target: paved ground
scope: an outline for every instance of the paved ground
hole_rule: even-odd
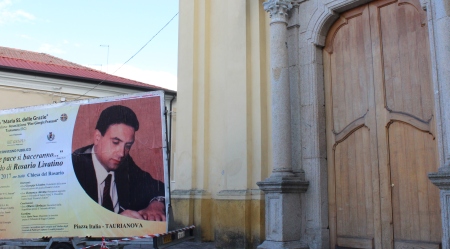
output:
[[[185,241],[185,242],[168,247],[166,248],[171,249],[215,249],[214,244],[214,242],[199,242],[189,241]],[[152,246],[147,244],[148,245],[129,245],[124,247],[124,249],[138,249],[147,248],[145,249],[153,248]]]
[[[195,248],[204,249],[215,249],[214,244],[214,242],[199,242],[188,241],[172,246],[168,247],[168,249],[197,249]]]
[[[178,244],[171,246],[165,248],[169,249],[215,249],[214,242],[196,242],[192,240],[188,240]],[[139,244],[138,243],[131,245],[127,245],[122,248],[127,249],[149,249],[154,247],[151,243],[145,243]],[[20,249],[20,247],[18,246],[4,245],[0,245],[0,249]],[[113,249],[117,249],[120,248],[116,245],[109,245],[109,248]],[[98,246],[92,248],[98,249],[100,248],[99,244]]]

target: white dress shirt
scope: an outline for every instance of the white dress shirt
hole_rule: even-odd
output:
[[[105,184],[105,180],[109,173],[110,174],[112,175],[110,191],[110,195],[113,203],[114,208],[114,212],[117,213],[119,212],[119,206],[118,199],[117,190],[115,182],[115,172],[113,171],[107,172],[107,170],[101,164],[96,156],[95,151],[95,145],[93,148],[92,154],[92,158],[94,167],[96,174],[98,193],[98,202],[101,206],[102,205],[103,197],[103,193]]]

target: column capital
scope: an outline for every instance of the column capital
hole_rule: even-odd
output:
[[[271,23],[278,22],[282,22],[287,23],[287,21],[288,11],[293,8],[292,1],[290,0],[269,0],[265,2],[264,1],[263,6],[265,11],[269,12],[270,16],[271,20],[272,19]]]

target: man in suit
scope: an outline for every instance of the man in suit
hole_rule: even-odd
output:
[[[86,192],[94,201],[113,212],[133,218],[158,221],[165,221],[165,197],[164,183],[153,179],[151,175],[138,167],[134,162],[129,153],[135,140],[135,133],[139,128],[139,123],[135,114],[130,108],[119,105],[114,105],[103,110],[97,122],[94,134],[94,143],[73,152],[72,157],[73,165],[75,173],[80,184]]]

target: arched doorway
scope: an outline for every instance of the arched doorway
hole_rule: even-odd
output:
[[[326,104],[330,242],[332,248],[418,248],[439,248],[441,237],[439,190],[427,179],[427,173],[437,171],[438,165],[435,137],[435,120],[426,12],[421,9],[418,0],[379,0],[343,13],[340,18],[331,28],[327,36],[324,52],[325,92]]]

